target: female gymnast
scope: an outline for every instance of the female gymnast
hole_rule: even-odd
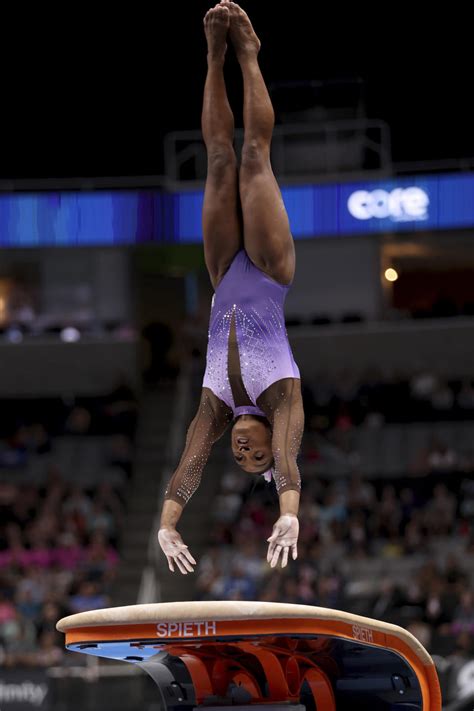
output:
[[[273,475],[279,497],[280,515],[270,535],[267,560],[274,568],[281,557],[281,566],[286,566],[290,549],[294,560],[297,556],[300,479],[297,463],[304,423],[299,371],[293,358],[286,333],[283,306],[295,269],[294,245],[285,208],[270,162],[270,147],[274,123],[274,112],[258,63],[260,42],[246,13],[234,2],[223,0],[205,14],[204,24],[208,47],[208,69],[203,98],[202,129],[208,156],[208,169],[203,208],[203,229],[205,260],[215,292],[211,310],[206,368],[199,407],[188,431],[184,452],[166,490],[158,538],[173,573],[175,564],[182,573],[193,572],[196,562],[175,527],[186,504],[199,485],[202,472],[214,443],[232,422],[231,444],[234,460],[247,473]],[[244,141],[239,169],[233,146],[234,118],[228,101],[223,71],[228,36],[232,43],[243,75],[244,91]]]

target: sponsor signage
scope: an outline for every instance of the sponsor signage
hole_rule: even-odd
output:
[[[49,709],[50,705],[50,681],[44,672],[40,670],[34,670],[27,669],[23,670],[2,670],[0,681],[0,711],[31,711],[34,709]]]
[[[0,247],[134,245],[145,243],[194,243],[202,241],[202,220],[203,190],[170,193],[159,189],[111,190],[1,194],[0,199]],[[339,184],[282,186],[282,194],[289,215],[292,232],[295,239],[423,230],[442,230],[474,227],[474,173],[456,173],[424,176],[418,175],[407,177]]]

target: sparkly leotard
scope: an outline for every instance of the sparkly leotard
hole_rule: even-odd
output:
[[[210,321],[206,371],[204,377],[203,386],[208,388],[231,408],[235,416],[243,414],[265,415],[257,405],[257,399],[270,385],[285,378],[299,378],[300,374],[292,354],[286,331],[283,309],[289,287],[277,283],[254,265],[245,251],[241,250],[237,254],[218,287],[213,300]],[[234,400],[229,375],[229,344],[231,324],[234,318],[242,381],[253,406],[240,406]]]
[[[185,506],[199,485],[202,473],[214,443],[222,434],[235,417],[245,414],[262,416],[268,419],[272,430],[273,474],[278,494],[288,490],[300,490],[300,478],[296,460],[303,432],[304,420],[298,368],[293,358],[286,332],[283,308],[289,287],[277,283],[254,265],[245,251],[241,250],[236,255],[216,290],[213,300],[210,319],[207,362],[199,408],[188,430],[185,448],[180,461],[166,489],[165,497]]]

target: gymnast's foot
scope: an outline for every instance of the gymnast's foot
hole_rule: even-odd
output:
[[[250,20],[246,12],[237,4],[229,0],[221,0],[220,7],[228,7],[230,15],[230,36],[239,62],[251,57],[256,57],[260,49],[261,44],[254,30]]]
[[[230,24],[230,13],[227,4],[222,3],[217,5],[206,13],[204,20],[204,26],[208,47],[208,55],[211,60],[223,60],[227,47],[227,36]]]

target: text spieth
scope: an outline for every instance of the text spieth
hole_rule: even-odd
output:
[[[201,622],[189,622],[167,623],[161,623],[157,624],[157,636],[161,638],[175,637],[189,638],[212,635],[217,635],[217,625],[216,621],[203,621]],[[372,630],[353,624],[352,629],[353,637],[363,642],[373,643],[373,634]]]
[[[169,637],[173,636],[184,637],[196,637],[217,634],[217,625],[215,621],[205,621],[201,622],[190,622],[168,623],[161,623],[157,625],[157,637]]]

